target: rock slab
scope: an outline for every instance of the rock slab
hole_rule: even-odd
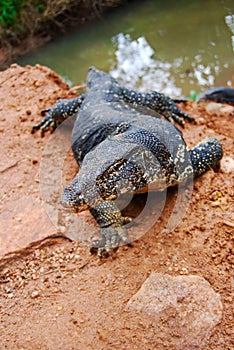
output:
[[[156,319],[155,325],[160,333],[167,332],[167,337],[173,337],[176,333],[178,349],[202,349],[202,347],[211,334],[213,329],[221,320],[223,307],[219,295],[214,291],[209,283],[203,277],[194,275],[172,276],[167,274],[155,273],[153,272],[143,284],[140,289],[129,301],[127,305],[127,310],[140,312],[148,314],[151,318]]]

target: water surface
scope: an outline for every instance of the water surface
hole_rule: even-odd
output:
[[[103,16],[103,18],[65,35],[22,58],[17,62],[23,65],[39,63],[50,67],[75,85],[84,82],[89,66],[93,65],[111,73],[125,84],[134,87],[142,88],[144,90],[152,88],[165,92],[173,96],[188,95],[191,90],[202,91],[211,86],[226,85],[230,86],[234,84],[234,2],[230,0],[198,0],[194,1],[184,0],[172,1],[148,0],[146,1],[133,1]]]

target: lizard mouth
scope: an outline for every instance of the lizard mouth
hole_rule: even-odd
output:
[[[68,186],[65,187],[61,198],[61,204],[66,208],[72,208],[77,212],[83,211],[88,209],[88,206],[85,201],[84,196],[81,192],[78,192],[78,193],[73,190],[75,189],[68,185]]]

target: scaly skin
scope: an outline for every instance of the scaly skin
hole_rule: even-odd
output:
[[[128,192],[137,192],[147,190],[147,185],[152,184],[154,189],[160,191],[169,186],[173,186],[194,176],[198,176],[217,165],[222,156],[222,147],[218,140],[214,139],[205,140],[191,150],[187,148],[181,132],[173,125],[172,120],[184,125],[184,119],[193,120],[193,118],[180,110],[172,99],[155,91],[143,94],[120,86],[117,81],[108,74],[91,67],[88,74],[86,94],[72,100],[58,101],[48,112],[43,121],[34,127],[33,131],[40,129],[44,132],[51,125],[55,127],[70,115],[77,114],[72,134],[72,147],[75,158],[80,165],[80,169],[77,175],[64,189],[62,197],[62,203],[79,211],[89,209],[100,226],[100,239],[92,244],[90,252],[97,252],[100,257],[106,256],[118,247],[120,239],[129,244],[124,227],[131,219],[123,216],[114,201],[119,195]]]
[[[44,119],[32,128],[31,132],[33,133],[38,130],[40,129],[42,134],[43,135],[46,130],[51,127],[53,131],[65,120],[70,116],[71,116],[79,111],[79,107],[80,107],[83,101],[83,95],[80,96],[70,100],[66,99],[61,99],[57,100],[56,104],[51,108],[42,110],[41,113],[44,115],[46,112],[46,115]]]

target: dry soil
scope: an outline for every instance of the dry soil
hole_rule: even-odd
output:
[[[42,138],[39,133],[31,134],[31,127],[41,119],[40,111],[54,103],[58,97],[75,97],[74,90],[70,90],[57,74],[42,66],[24,67],[13,65],[7,70],[0,73],[0,115],[1,155],[0,176],[1,182],[0,283],[0,337],[1,349],[19,350],[28,349],[49,350],[92,349],[180,349],[229,350],[234,349],[233,269],[234,257],[233,234],[234,230],[233,209],[233,172],[234,168],[233,151],[233,127],[234,107],[212,103],[181,103],[180,108],[195,116],[197,123],[187,123],[182,133],[190,146],[208,137],[217,137],[223,145],[224,153],[219,172],[211,170],[196,180],[186,214],[174,230],[165,229],[175,202],[176,190],[170,190],[162,213],[155,224],[130,247],[122,246],[113,257],[100,261],[98,257],[90,254],[86,242],[72,241],[62,237],[45,238],[58,232],[46,213],[40,190],[40,168],[42,153],[51,136],[49,132]],[[154,313],[130,310],[126,305],[140,289],[151,273],[174,276],[198,276],[205,279],[222,302],[222,318],[200,343],[184,347],[182,337],[190,337],[191,331],[184,335],[183,329],[190,329],[166,307],[156,320]],[[72,157],[68,155],[66,179],[74,175],[77,167]],[[92,225],[95,232],[97,228],[87,212],[80,216]]]

